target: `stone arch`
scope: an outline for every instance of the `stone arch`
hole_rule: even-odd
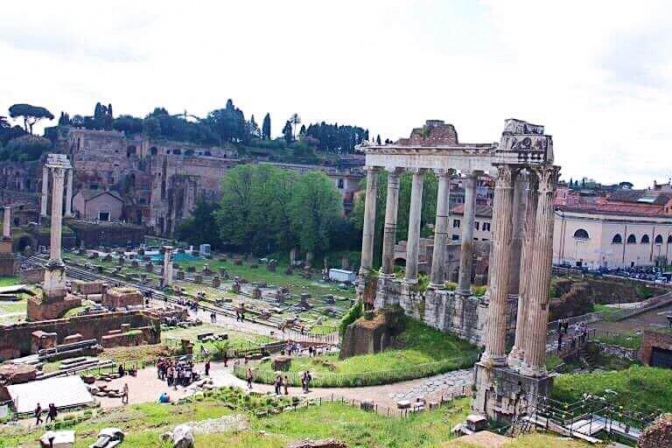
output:
[[[154,146],[150,148],[150,155],[152,156],[156,156],[158,153],[158,149]]]
[[[622,244],[623,242],[622,238],[620,234],[615,234],[612,240],[612,244]]]
[[[129,145],[126,150],[126,157],[129,158],[131,157],[129,156],[135,155],[137,154],[137,150],[136,146],[132,145]]]
[[[575,239],[586,240],[590,238],[588,233],[585,229],[579,228],[581,229],[577,229],[574,233],[574,237]]]
[[[667,242],[668,244],[672,244],[672,234],[668,236]]]
[[[663,244],[663,238],[660,234],[656,236],[654,241],[656,245],[657,244]]]
[[[31,235],[25,234],[16,240],[15,239],[14,247],[14,251],[18,253],[23,253],[26,247],[30,246],[34,251],[37,247],[37,240]]]
[[[648,235],[646,234],[642,236],[641,240],[641,244],[648,244],[650,243],[650,239]]]
[[[627,239],[627,244],[635,244],[637,242],[636,238],[634,234],[630,234]]]

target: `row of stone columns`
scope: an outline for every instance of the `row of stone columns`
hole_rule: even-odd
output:
[[[450,181],[453,170],[435,170],[439,178],[432,267],[430,278],[430,287],[443,289],[446,278],[445,266],[446,260],[446,248],[448,241]],[[400,177],[405,169],[399,168],[387,169],[387,193],[385,213],[381,275],[391,279],[394,275],[394,249],[396,240],[400,183]],[[418,282],[418,267],[423,188],[425,170],[417,169],[413,171],[407,243],[407,251],[406,266],[404,278],[405,282],[413,284]],[[465,295],[470,295],[473,248],[473,233],[476,198],[475,186],[476,172],[464,177],[465,191],[465,199],[464,224],[462,228],[460,271],[460,287],[458,292]],[[364,217],[361,265],[360,274],[365,275],[372,267],[376,212],[376,196],[379,168],[367,166],[367,182]]]
[[[508,365],[505,350],[507,314],[508,310],[507,304],[512,278],[511,269],[519,268],[519,299],[516,320],[516,331],[514,347],[508,358],[509,366],[528,376],[540,377],[546,374],[545,363],[550,279],[552,263],[552,243],[554,219],[553,201],[559,170],[554,166],[545,166],[531,170],[527,180],[511,166],[503,165],[498,167],[498,177],[496,181],[492,225],[493,235],[491,247],[488,296],[489,300],[487,329],[485,337],[485,350],[482,361],[500,366]],[[513,247],[513,222],[515,213],[522,215],[517,218],[524,222],[521,243],[521,256],[516,256]],[[521,187],[527,185],[525,204],[514,204],[515,186]],[[512,258],[519,260],[519,267],[512,263]]]
[[[43,168],[41,204],[41,217],[48,217],[48,197],[49,175],[49,169],[54,169],[45,165]],[[73,187],[73,169],[67,169],[67,187],[65,190],[66,194],[65,205],[65,216],[69,217],[73,216],[72,209]],[[52,201],[52,216],[54,211],[53,204],[53,198]],[[63,186],[61,186],[61,194],[63,194]],[[62,199],[61,201],[61,211],[62,209]]]

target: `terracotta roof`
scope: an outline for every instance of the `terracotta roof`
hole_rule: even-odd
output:
[[[642,203],[616,203],[609,202],[605,203],[594,203],[565,206],[559,206],[558,209],[563,211],[596,214],[621,215],[632,216],[655,217],[662,217],[669,216],[672,220],[672,216],[665,214],[662,206]]]
[[[476,211],[475,215],[481,217],[492,218],[492,206],[486,205],[476,205]],[[451,214],[458,215],[464,215],[464,203],[456,206],[451,209]]]

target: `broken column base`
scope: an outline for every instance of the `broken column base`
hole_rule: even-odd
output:
[[[43,288],[42,287],[44,293],[43,302],[47,303],[63,301],[67,294],[65,267],[62,263],[51,261],[45,266]]]
[[[397,279],[393,276],[380,275],[377,281],[376,294],[374,303],[374,307],[377,309],[400,304],[402,293],[402,281]]]
[[[27,300],[27,321],[33,321],[50,320],[63,317],[68,310],[82,306],[82,302],[81,298],[73,295],[68,295],[58,300],[48,300],[44,297],[32,297]]]
[[[553,376],[545,376],[537,378],[523,375],[506,366],[500,367],[491,365],[486,361],[475,364],[475,379],[476,395],[472,405],[474,411],[496,422],[510,424],[516,416],[531,414],[533,407],[542,400],[550,396],[553,383]]]

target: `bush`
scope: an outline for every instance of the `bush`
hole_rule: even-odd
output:
[[[481,285],[483,286],[472,286],[472,294],[479,297],[484,295],[487,291],[487,286],[485,285]]]
[[[361,301],[357,301],[346,313],[341,320],[339,327],[339,333],[344,336],[346,328],[353,323],[363,315],[363,305]]]
[[[457,283],[446,281],[444,285],[445,288],[449,291],[454,291],[457,289],[458,285]]]

